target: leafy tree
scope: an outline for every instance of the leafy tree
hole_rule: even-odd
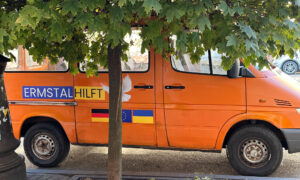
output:
[[[299,0],[241,0],[237,1],[227,0],[29,0],[25,1],[9,0],[1,0],[0,5],[0,53],[9,54],[8,50],[14,48],[19,44],[23,45],[28,50],[35,60],[41,62],[47,56],[54,64],[60,56],[70,63],[70,72],[76,74],[78,70],[75,64],[87,60],[87,76],[97,74],[97,65],[108,66],[109,70],[110,93],[109,98],[110,105],[108,175],[109,179],[120,179],[121,171],[121,136],[122,132],[121,113],[121,59],[126,60],[125,50],[128,49],[129,44],[124,41],[124,36],[131,33],[133,25],[141,27],[142,47],[142,52],[151,47],[155,48],[156,53],[161,53],[167,60],[168,54],[174,54],[175,50],[190,54],[193,62],[197,62],[206,50],[213,49],[224,54],[222,64],[225,69],[229,69],[237,58],[242,58],[246,66],[257,63],[262,67],[268,63],[266,55],[278,56],[284,54],[294,55],[295,51],[300,48]],[[176,47],[170,47],[169,43],[176,35]]]

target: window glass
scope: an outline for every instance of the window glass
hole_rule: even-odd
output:
[[[59,59],[57,64],[51,64],[49,59],[47,58],[40,64],[34,61],[33,60],[32,56],[30,56],[27,50],[25,50],[21,47],[17,48],[19,49],[15,49],[9,52],[12,53],[16,58],[16,60],[8,63],[6,69],[6,71],[59,71],[57,72],[61,71],[63,72],[68,70],[68,63],[63,60],[63,58],[61,58]],[[21,55],[25,53],[25,57]]]
[[[19,49],[15,49],[8,52],[12,53],[15,57],[15,60],[12,61],[7,63],[7,65],[5,71],[17,71],[24,70],[24,67],[22,63],[20,63],[19,54]]]
[[[212,66],[213,74],[220,75],[227,75],[227,71],[224,70],[221,64],[222,62],[222,55],[218,53],[216,52],[218,51],[211,51]]]
[[[40,65],[39,63],[34,61],[32,56],[31,55],[30,56],[28,51],[25,52],[26,56],[26,71],[61,71],[67,71],[68,69],[68,63],[63,60],[63,58],[59,58],[57,64],[51,64],[49,59],[47,57]]]
[[[173,68],[180,71],[193,73],[197,73],[210,74],[210,71],[208,54],[206,51],[205,55],[203,55],[198,63],[196,63],[192,64],[190,57],[188,54],[184,54],[178,53],[176,59],[176,56],[171,56],[171,60]]]
[[[121,61],[122,71],[133,72],[144,72],[148,70],[149,66],[149,53],[147,50],[142,54],[141,52],[142,40],[139,34],[142,31],[138,29],[133,29],[131,35],[126,35],[124,39],[126,42],[130,44],[129,47],[128,51],[124,52],[126,53],[128,57],[128,61],[127,62],[123,61],[122,62]],[[98,70],[103,72],[108,71],[108,69],[100,66],[99,64],[98,66]],[[80,69],[81,71],[85,71],[85,65],[81,63],[80,65]]]
[[[211,51],[206,51],[204,55],[200,57],[200,59],[198,63],[194,63],[194,64],[191,62],[190,55],[181,53],[182,52],[176,52],[176,54],[171,56],[171,62],[174,69],[179,71],[192,73],[209,74],[223,75],[227,75],[227,71],[224,70],[221,64],[222,64],[222,54],[220,54],[215,50],[209,50]],[[170,39],[172,43],[171,44],[172,47],[175,47],[177,38],[174,34]],[[211,70],[210,65],[212,68],[212,73]],[[209,63],[211,62],[212,64]],[[175,50],[176,51],[176,47]]]

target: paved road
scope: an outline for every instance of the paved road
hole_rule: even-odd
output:
[[[208,153],[193,151],[183,151],[161,150],[149,150],[133,148],[123,148],[123,170],[130,172],[164,172],[187,173],[210,174],[238,175],[231,167],[227,160],[225,150],[221,153]],[[107,151],[107,147],[94,147],[90,146],[86,147],[80,146],[71,146],[71,150],[69,155],[65,161],[58,167],[53,169],[73,170],[102,171],[106,171]],[[288,154],[285,150],[284,154],[284,158],[282,163],[278,170],[271,177],[294,177],[300,178],[300,154]],[[33,165],[26,159],[26,163],[27,169],[36,169],[37,167]],[[18,153],[23,153],[23,148],[20,146],[17,150]]]
[[[131,172],[166,172],[187,173],[210,174],[238,175],[232,168],[227,160],[225,150],[221,153],[208,153],[193,151],[183,151],[161,150],[150,150],[131,148],[123,148],[123,170]],[[71,150],[69,155],[65,161],[58,167],[52,169],[74,170],[105,171],[107,158],[107,147],[95,147],[71,146]],[[296,154],[288,154],[285,150],[283,161],[277,171],[270,176],[273,177],[289,177],[300,178],[300,153]],[[33,165],[26,159],[26,163],[27,169],[37,169],[37,167]],[[24,154],[22,146],[17,149],[18,153]],[[300,74],[293,76],[300,81]]]

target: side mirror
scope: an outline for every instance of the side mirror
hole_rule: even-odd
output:
[[[240,73],[240,61],[238,60],[236,60],[231,69],[227,71],[227,76],[230,78],[238,78]]]
[[[254,78],[255,77],[252,72],[248,69],[244,67],[241,67],[240,70],[240,76],[243,77],[249,77]]]

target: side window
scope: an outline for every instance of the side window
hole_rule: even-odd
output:
[[[131,35],[126,35],[125,39],[124,40],[128,43],[130,44],[128,51],[126,51],[127,57],[128,55],[128,60],[127,62],[123,61],[121,62],[122,70],[122,71],[129,72],[146,72],[149,68],[149,53],[147,50],[146,52],[142,54],[141,52],[142,40],[140,36],[139,35],[141,31],[142,30],[137,29],[133,29]],[[106,68],[102,67],[98,65],[98,71],[101,72],[106,72],[109,70]],[[81,63],[80,66],[80,70],[84,72],[86,69],[85,70],[85,65]]]
[[[40,64],[34,61],[32,56],[29,55],[28,51],[24,52],[26,53],[26,71],[39,71],[48,72],[46,71],[55,72],[64,72],[68,70],[68,63],[63,60],[63,58],[59,58],[57,63],[55,64],[51,64],[49,59],[47,58]]]
[[[15,60],[7,63],[7,65],[5,71],[21,71],[25,69],[25,64],[21,61],[20,60],[21,49],[19,48],[20,49],[15,49],[10,51],[10,53],[11,53],[15,56]]]
[[[189,55],[187,54],[182,54],[178,51],[177,55],[171,56],[171,61],[172,65],[175,70],[184,72],[193,73],[206,74],[223,75],[227,75],[227,71],[225,71],[221,65],[222,61],[221,57],[223,56],[215,51],[211,50],[209,55],[209,51],[205,52],[205,54],[203,55],[198,63],[192,63]],[[211,71],[212,68],[212,73]]]
[[[200,61],[197,63],[192,64],[190,57],[188,54],[184,54],[178,53],[176,59],[176,56],[171,56],[171,60],[173,68],[176,70],[184,72],[197,73],[206,74],[210,74],[210,70],[208,54],[207,51],[204,56],[202,56]]]
[[[68,69],[68,63],[62,60],[64,59],[62,58],[59,59],[57,64],[51,64],[49,59],[47,58],[40,64],[34,61],[33,60],[32,56],[30,56],[27,50],[25,50],[21,47],[10,52],[16,57],[16,60],[8,63],[7,66],[6,70],[7,72],[20,71],[24,72],[28,71],[47,72],[66,72]]]
[[[227,71],[224,70],[221,64],[222,62],[222,55],[218,53],[216,52],[218,51],[211,51],[211,56],[212,68],[212,72],[213,70],[212,74],[221,75],[227,75]]]

